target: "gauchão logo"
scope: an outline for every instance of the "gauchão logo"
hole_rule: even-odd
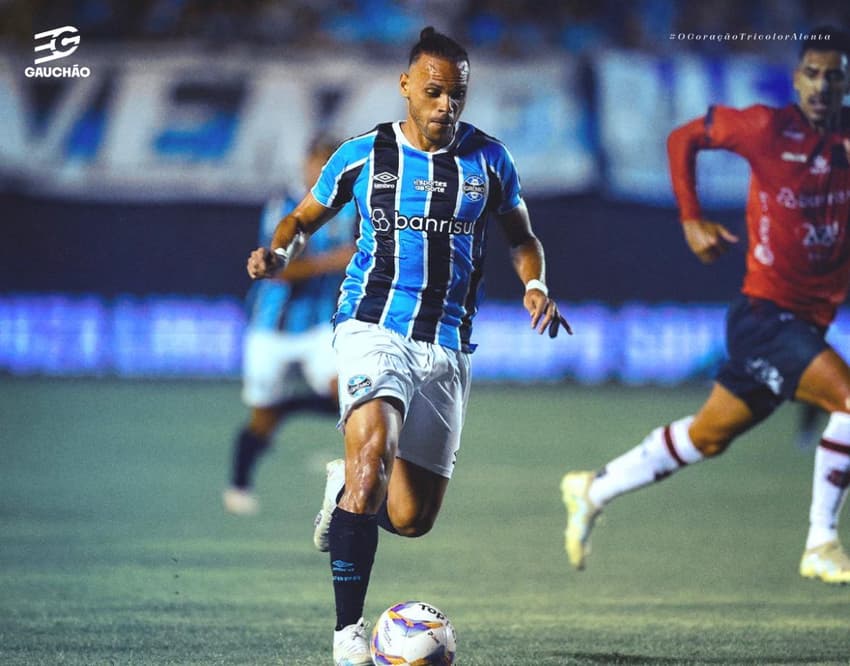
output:
[[[82,67],[77,64],[60,66],[41,66],[41,64],[68,57],[76,51],[79,46],[81,38],[76,27],[70,26],[64,26],[34,34],[35,45],[33,50],[37,56],[43,52],[47,53],[34,59],[34,67],[27,67],[24,73],[29,78],[87,78],[91,75],[90,67]]]
[[[34,48],[35,53],[42,51],[49,51],[49,54],[35,59],[34,64],[39,64],[66,57],[72,54],[79,47],[80,39],[77,28],[70,26],[64,26],[35,34],[33,39],[37,42]],[[49,40],[40,44],[38,40]]]

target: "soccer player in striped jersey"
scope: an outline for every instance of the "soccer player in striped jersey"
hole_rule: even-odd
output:
[[[274,432],[289,417],[298,413],[323,413],[331,416],[338,411],[336,369],[331,350],[332,329],[331,323],[343,271],[353,252],[355,213],[352,205],[348,205],[332,224],[323,228],[311,239],[310,248],[274,279],[256,283],[248,295],[250,317],[244,344],[242,400],[250,409],[249,421],[240,429],[233,446],[231,485],[222,493],[225,510],[238,515],[256,514],[259,504],[254,489],[254,471],[260,458],[268,449]],[[330,136],[318,135],[310,141],[303,164],[302,175],[305,188],[310,188],[317,180],[323,165],[340,143]],[[290,192],[271,199],[264,205],[260,225],[260,243],[268,246],[279,221],[295,208],[303,195],[303,189],[295,199]]]
[[[577,569],[584,566],[594,519],[613,498],[661,480],[684,467],[722,453],[735,438],[768,417],[784,400],[799,400],[831,414],[816,451],[809,531],[799,569],[802,576],[832,583],[850,583],[850,562],[838,539],[837,523],[850,481],[850,367],[825,340],[825,334],[850,286],[850,111],[841,104],[850,87],[847,34],[823,28],[804,41],[793,79],[799,102],[779,109],[758,105],[741,110],[712,106],[706,115],[674,129],[667,141],[671,174],[687,245],[703,263],[711,263],[739,239],[726,228],[703,218],[696,193],[695,160],[700,150],[725,149],[743,156],[751,166],[751,183],[746,211],[748,249],[742,294],[730,307],[727,318],[727,359],[720,369],[710,395],[698,412],[652,431],[639,445],[603,466],[599,472],[570,472],[562,479],[561,488],[568,515],[565,539],[568,558]]]
[[[330,462],[323,506],[317,518],[314,540],[319,550],[329,550],[336,606],[333,660],[339,665],[372,664],[362,614],[380,528],[412,538],[429,532],[436,519],[455,463],[470,385],[470,354],[473,350],[472,321],[477,309],[486,245],[487,219],[492,216],[508,240],[514,269],[525,288],[523,302],[533,330],[555,337],[561,325],[568,329],[546,289],[543,248],[532,230],[513,159],[504,144],[460,120],[469,82],[469,57],[457,42],[427,27],[410,53],[408,70],[400,76],[400,91],[409,106],[405,121],[385,123],[344,143],[329,160],[313,190],[278,227],[271,248],[259,248],[250,255],[247,268],[252,278],[272,275],[285,264],[304,236],[310,236],[347,201],[354,200],[361,220],[355,253],[347,268],[335,317],[335,339],[345,460]]]

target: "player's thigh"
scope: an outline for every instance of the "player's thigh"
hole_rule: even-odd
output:
[[[469,355],[440,347],[435,347],[433,351],[434,365],[428,380],[421,385],[410,401],[399,443],[398,457],[442,477],[451,478],[461,444],[461,436],[470,392],[470,372]]]
[[[388,483],[393,470],[399,437],[402,426],[402,415],[397,402],[391,399],[375,398],[359,404],[350,410],[345,425],[345,488],[338,504],[342,509],[356,513],[376,513],[386,496]]]
[[[249,427],[252,432],[259,435],[267,437],[271,436],[275,429],[280,418],[280,409],[276,406],[268,407],[255,407],[251,409],[249,421]]]
[[[824,329],[799,318],[794,313],[771,302],[760,299],[741,297],[734,302],[728,311],[726,337],[728,357],[717,373],[717,382],[747,404],[756,421],[764,419],[785,401],[795,398],[803,375],[814,359],[829,347],[824,338]]]
[[[439,513],[450,479],[401,458],[396,458],[390,479],[387,498],[387,510],[391,521],[396,530],[407,536],[418,536],[430,531]]]
[[[442,348],[434,348],[434,375],[420,388],[411,401],[400,438],[398,452],[388,491],[388,511],[394,527],[400,532],[409,536],[418,536],[430,530],[440,511],[444,494],[454,469],[458,454],[470,387],[469,355]]]
[[[720,383],[715,383],[708,398],[696,414],[689,428],[690,437],[694,444],[706,456],[715,455],[723,451],[733,439],[755,425],[759,420],[744,400],[737,396]]]
[[[795,396],[796,399],[816,406],[828,412],[843,411],[850,411],[850,369],[844,359],[831,348],[827,348],[816,356],[804,371],[799,382]]]
[[[340,424],[347,432],[349,418],[360,406],[379,398],[395,402],[405,414],[415,392],[417,369],[412,362],[404,338],[376,325],[354,320],[347,320],[337,325],[333,340],[338,380],[338,394],[340,406]]]

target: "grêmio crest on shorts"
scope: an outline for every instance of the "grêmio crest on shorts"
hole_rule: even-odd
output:
[[[335,321],[340,322],[350,318],[378,324],[407,337],[470,353],[474,348],[470,341],[473,318],[477,310],[486,246],[487,219],[490,213],[503,214],[521,204],[521,188],[512,156],[503,144],[469,124],[459,122],[453,142],[432,154],[416,149],[405,139],[399,122],[381,124],[368,133],[346,140],[328,160],[311,194],[325,207],[336,209],[353,199],[360,218],[355,251],[343,281]]]

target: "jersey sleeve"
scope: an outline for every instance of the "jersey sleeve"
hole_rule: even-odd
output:
[[[352,199],[352,193],[350,187],[347,192],[341,184],[347,161],[341,148],[335,151],[324,166],[311,192],[314,197],[319,203],[328,208],[339,208]]]
[[[494,186],[495,192],[491,192],[491,205],[497,214],[503,214],[517,207],[522,201],[520,180],[513,157],[504,145],[496,143],[497,148],[493,153],[492,161],[490,165],[491,173],[491,187]]]
[[[770,111],[767,106],[757,105],[740,110],[719,105],[711,106],[703,120],[707,141],[707,148],[714,149],[725,149],[736,153],[746,158],[761,149],[762,138],[770,120]]]
[[[338,209],[353,199],[354,184],[367,159],[370,146],[365,144],[364,137],[357,140],[350,140],[342,144],[333,154],[323,168],[317,181],[311,191],[312,195],[319,203],[328,208]]]
[[[699,219],[701,215],[696,186],[696,155],[700,150],[713,149],[724,149],[738,154],[746,159],[762,150],[762,141],[770,119],[769,107],[759,105],[740,110],[719,106],[711,106],[705,116],[691,121],[674,129],[669,135],[667,145],[670,172],[673,190],[679,207],[681,220]]]

